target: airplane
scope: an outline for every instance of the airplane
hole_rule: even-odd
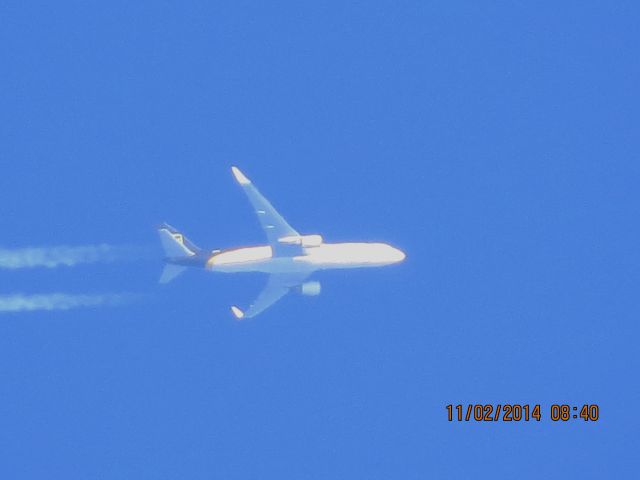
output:
[[[239,272],[261,272],[269,274],[266,286],[246,311],[234,305],[229,308],[237,320],[254,317],[270,307],[289,292],[294,291],[307,296],[320,295],[321,287],[319,281],[306,281],[311,274],[318,270],[377,267],[399,263],[405,259],[405,252],[384,243],[325,243],[320,234],[302,235],[292,228],[244,174],[235,166],[230,169],[235,179],[247,196],[267,237],[267,245],[208,251],[200,249],[183,234],[164,222],[157,230],[165,253],[165,265],[159,283],[167,283],[179,275],[189,267],[199,267],[214,272],[234,273]]]

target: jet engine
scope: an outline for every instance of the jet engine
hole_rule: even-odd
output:
[[[315,234],[317,235],[306,235],[301,237],[302,241],[302,243],[301,243],[303,247],[317,247],[321,245],[323,241],[322,237],[323,236]]]
[[[299,286],[299,291],[302,295],[309,296],[318,296],[321,292],[321,285],[319,281],[310,281],[304,283]]]
[[[323,241],[322,235],[313,234],[315,235],[289,236],[279,238],[278,241],[279,243],[287,245],[299,245],[306,248],[313,247],[317,247],[321,245]]]

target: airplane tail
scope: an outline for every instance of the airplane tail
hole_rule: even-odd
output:
[[[201,249],[191,242],[188,238],[168,224],[164,223],[158,229],[160,239],[165,255],[166,264],[159,280],[160,283],[168,283],[185,271],[187,268],[184,264],[171,263],[182,260],[199,255],[201,253]]]

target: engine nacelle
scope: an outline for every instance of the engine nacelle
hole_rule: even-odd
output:
[[[318,247],[323,243],[323,239],[321,235],[314,234],[314,235],[291,236],[287,236],[279,238],[278,241],[279,243],[287,245],[299,245],[306,248],[313,247]]]
[[[309,296],[318,296],[321,292],[321,285],[319,281],[310,281],[304,283],[299,286],[299,291],[302,295]]]
[[[303,247],[316,247],[320,246],[323,242],[322,236],[320,235],[314,234],[316,235],[306,235],[301,237],[302,239],[302,243],[301,243]]]

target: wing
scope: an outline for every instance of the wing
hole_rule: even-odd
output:
[[[298,232],[291,227],[287,222],[275,209],[271,204],[258,190],[244,174],[236,167],[232,167],[232,172],[236,180],[247,196],[257,216],[271,246],[275,255],[287,249],[287,246],[283,245],[278,242],[279,238],[291,236],[299,236]]]
[[[248,318],[254,317],[275,303],[292,289],[300,284],[308,277],[310,273],[304,272],[305,273],[283,274],[271,274],[264,288],[255,300],[245,312],[236,306],[231,307],[232,312],[237,319]]]

